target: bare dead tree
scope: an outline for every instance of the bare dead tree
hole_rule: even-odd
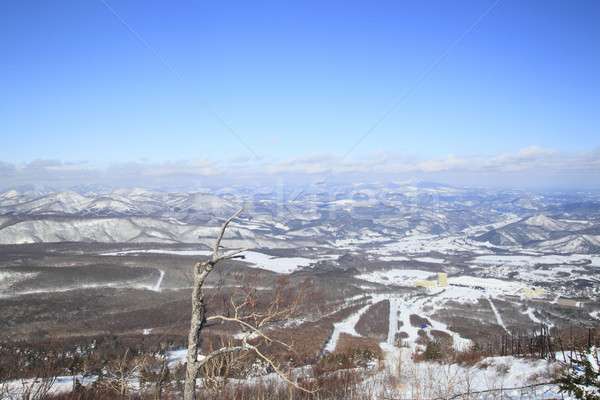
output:
[[[30,379],[21,378],[21,385],[22,387],[20,395],[21,399],[26,400],[30,400],[44,398],[48,393],[56,381],[56,376],[46,376],[42,377],[38,377]]]
[[[206,323],[206,308],[203,290],[206,279],[217,263],[222,260],[231,259],[247,249],[243,249],[230,252],[220,256],[218,250],[222,238],[229,223],[238,216],[246,208],[243,208],[227,220],[222,226],[215,243],[213,250],[212,258],[201,263],[197,263],[194,268],[194,283],[192,295],[192,312],[190,329],[188,339],[188,348],[186,374],[184,390],[184,400],[191,400],[195,399],[196,380],[200,370],[207,360],[206,357],[201,360],[198,359],[200,334]]]
[[[170,373],[168,365],[168,358],[166,354],[165,354],[163,349],[161,356],[162,359],[160,363],[160,367],[157,374],[155,384],[155,400],[162,400],[163,396],[163,392],[166,384],[170,381]]]
[[[31,346],[24,345],[22,348],[14,345],[6,345],[0,344],[0,399],[17,399],[28,400],[44,398],[55,383],[61,368],[53,352]]]
[[[239,357],[239,353],[229,352],[231,353],[226,353],[219,357],[215,357],[206,363],[204,365],[200,373],[202,382],[202,388],[210,392],[212,398],[219,398],[220,392],[224,391],[228,381],[223,376],[223,375],[227,376],[231,370],[238,368],[243,369],[243,364],[246,360]],[[221,338],[220,343],[220,348],[231,347],[235,346],[232,339],[230,338]],[[216,350],[212,347],[211,345],[211,350]]]
[[[220,255],[219,250],[221,240],[229,223],[237,217],[246,208],[242,208],[222,225],[214,246],[212,257],[208,260],[196,264],[194,270],[194,284],[192,296],[192,313],[188,344],[187,364],[184,391],[184,400],[192,400],[196,398],[196,381],[201,373],[211,369],[209,364],[217,358],[241,352],[252,352],[288,383],[297,388],[308,391],[286,376],[281,366],[265,352],[265,347],[274,344],[293,352],[293,345],[279,338],[268,328],[294,318],[299,318],[305,310],[301,310],[300,304],[306,293],[304,285],[298,291],[286,291],[287,283],[285,279],[280,280],[279,285],[267,300],[259,296],[258,279],[238,281],[233,292],[228,293],[221,309],[216,313],[207,314],[207,303],[212,297],[204,293],[205,280],[219,261],[236,258],[242,258],[239,254],[247,249],[236,250]],[[209,324],[217,323],[235,327],[243,332],[241,340],[236,343],[229,342],[205,355],[201,355],[199,346],[201,331]]]
[[[111,377],[110,388],[118,393],[121,400],[125,399],[131,382],[137,378],[151,361],[151,357],[144,355],[135,355],[131,353],[129,348],[127,348],[124,354],[111,360],[106,368],[109,376]]]

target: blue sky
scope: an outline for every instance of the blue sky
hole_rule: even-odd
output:
[[[594,1],[263,1],[52,1],[3,1],[0,14],[0,188],[29,183],[44,183],[57,186],[84,183],[160,185],[170,182],[242,183],[260,179],[401,180],[414,178],[458,184],[600,188],[600,2]]]

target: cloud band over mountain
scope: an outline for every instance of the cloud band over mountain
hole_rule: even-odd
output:
[[[353,157],[327,153],[309,153],[282,160],[271,158],[235,157],[225,161],[214,161],[207,157],[191,160],[157,163],[138,161],[99,166],[84,162],[68,162],[57,160],[37,160],[19,165],[12,164],[0,161],[0,178],[4,189],[26,184],[42,184],[59,187],[66,187],[89,183],[119,186],[190,187],[228,185],[249,181],[267,183],[277,180],[293,183],[322,179],[340,182],[353,181],[374,181],[415,178],[461,185],[510,186],[538,188],[545,187],[577,189],[600,189],[600,148],[585,152],[571,153],[559,150],[531,146],[514,152],[506,152],[491,156],[479,154],[457,155],[451,154],[435,159],[424,159],[420,157],[383,151],[375,152],[362,157]]]

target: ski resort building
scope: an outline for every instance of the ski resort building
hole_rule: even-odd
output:
[[[438,276],[437,285],[446,287],[448,286],[447,277],[447,273],[438,273]],[[415,282],[415,287],[431,287],[436,286],[436,282],[428,281],[424,281],[418,282],[419,281]]]
[[[583,306],[583,303],[578,301],[574,299],[559,297],[557,300],[557,305],[562,306],[578,308]]]
[[[438,273],[438,285],[443,286],[448,286],[447,279],[447,273]]]

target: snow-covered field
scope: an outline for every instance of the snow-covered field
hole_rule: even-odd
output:
[[[462,286],[482,288],[482,290],[490,294],[497,295],[510,293],[514,293],[525,287],[525,286],[515,281],[502,280],[491,278],[484,278],[472,276],[458,276],[450,278],[451,285],[460,285]]]
[[[308,266],[319,260],[313,260],[301,257],[275,257],[254,251],[245,251],[240,254],[244,257],[243,261],[248,263],[257,268],[272,271],[277,273],[286,274],[292,273],[302,267]],[[168,250],[150,249],[148,250],[133,250],[104,253],[101,255],[110,256],[118,256],[122,255],[143,253],[160,254],[167,254],[189,256],[202,256],[204,257],[212,255],[212,251],[202,250]],[[331,257],[325,257],[322,259],[327,259]]]
[[[354,313],[344,320],[334,324],[334,330],[330,338],[324,347],[323,352],[333,352],[337,345],[339,337],[341,333],[347,333],[355,336],[359,336],[355,329],[356,324],[360,318],[367,310],[371,305],[370,303]]]
[[[600,266],[600,256],[592,255],[584,255],[575,254],[571,255],[483,255],[475,258],[475,262],[477,263],[489,265],[506,265],[518,267],[529,266],[533,266],[539,264],[553,265],[555,264],[570,265],[577,264],[582,265],[588,263],[593,266]]]
[[[245,262],[248,262],[257,268],[268,270],[278,273],[287,274],[295,271],[303,266],[308,266],[314,261],[306,258],[296,257],[272,257],[258,252],[248,251],[243,253]]]
[[[367,237],[363,239],[363,243],[369,243],[376,249],[368,251],[382,256],[399,255],[408,255],[417,256],[420,254],[426,254],[430,252],[436,252],[444,254],[453,254],[461,252],[473,252],[481,254],[490,254],[491,252],[485,243],[474,242],[467,238],[466,234],[448,235],[409,235],[390,242],[389,240],[385,243],[381,245],[375,244],[377,241],[369,241]],[[443,260],[427,257],[425,262],[444,262]]]
[[[501,357],[487,358],[472,366],[463,366],[456,364],[443,364],[431,362],[413,362],[409,349],[398,349],[389,347],[388,352],[388,364],[393,375],[399,377],[397,386],[393,388],[384,388],[389,398],[407,399],[450,398],[504,399],[521,399],[526,400],[563,398],[558,392],[558,386],[551,384],[543,384],[551,381],[555,369],[561,367],[555,363],[551,363],[545,360],[510,357]],[[565,395],[564,399],[572,399]]]
[[[121,289],[142,289],[159,292],[164,272],[162,274],[158,279],[157,284],[152,284],[142,283],[138,280],[126,281],[122,281],[118,283],[106,283],[102,284],[100,283],[68,285],[57,287],[32,290],[21,290],[17,292],[5,293],[0,293],[0,298],[51,293],[58,293],[91,289],[100,289],[104,288]]]
[[[437,280],[437,274],[427,271],[404,269],[399,269],[391,268],[393,269],[380,270],[356,275],[356,278],[371,282],[387,285],[406,286],[414,286],[415,282],[436,278]]]
[[[207,256],[212,255],[212,251],[204,250],[172,250],[150,249],[145,249],[143,250],[129,250],[113,252],[102,253],[99,255],[110,256],[119,256],[123,255],[144,253],[155,254],[167,254],[187,256],[193,256],[197,255],[202,256]]]

